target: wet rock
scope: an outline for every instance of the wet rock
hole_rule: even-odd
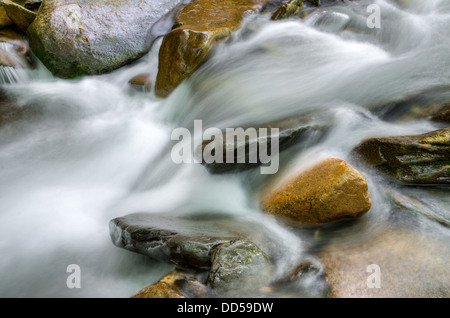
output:
[[[148,38],[152,27],[158,20],[181,3],[181,0],[108,0],[104,1],[76,0],[69,3],[64,0],[50,0],[43,3],[35,20],[30,26],[28,33],[31,47],[34,53],[55,76],[66,78],[72,78],[83,75],[94,75],[109,72],[141,57],[149,51],[151,44]]]
[[[222,292],[231,292],[235,295],[257,290],[266,285],[270,279],[271,269],[271,263],[266,254],[252,242],[245,240],[237,240],[222,244],[215,248],[212,254],[212,264],[207,284],[213,288]]]
[[[151,91],[152,85],[151,74],[149,73],[142,73],[144,74],[139,74],[130,79],[129,83],[131,87],[137,91],[143,92],[147,92]]]
[[[8,16],[11,20],[18,28],[24,32],[26,32],[31,23],[35,20],[36,16],[37,16],[35,12],[31,11],[20,5],[9,0],[0,0],[0,6],[3,6]]]
[[[450,184],[450,177],[449,173],[450,165],[450,128],[443,129],[420,135],[377,138],[371,138],[362,142],[359,146],[355,148],[354,153],[361,157],[365,162],[376,167],[380,170],[392,177],[396,181],[405,184]]]
[[[321,6],[321,1],[319,0],[307,0],[307,1],[315,6]]]
[[[140,290],[137,294],[132,296],[132,298],[204,298],[209,296],[207,286],[200,282],[201,279],[198,274],[192,273],[177,269],[175,269],[157,282]]]
[[[204,165],[209,172],[214,174],[225,173],[233,173],[243,171],[261,166],[263,163],[260,156],[261,144],[264,144],[270,154],[273,139],[277,138],[279,152],[294,146],[309,142],[316,142],[326,135],[329,127],[329,123],[326,118],[315,118],[305,116],[301,118],[291,118],[267,124],[235,131],[236,139],[231,142],[226,137],[225,131],[223,136],[210,141],[208,140],[196,149],[195,153],[196,159]],[[211,152],[215,157],[217,149],[221,149],[222,156],[220,160],[207,159]],[[227,160],[227,151],[232,153],[232,161]],[[267,134],[263,136],[260,133],[262,128],[267,129]],[[277,133],[272,129],[279,129]]]
[[[340,298],[421,298],[450,297],[450,292],[449,245],[442,242],[435,238],[419,232],[397,227],[393,227],[368,236],[364,239],[359,239],[352,242],[342,241],[338,238],[335,239],[320,252],[319,256],[323,262],[326,279],[331,288],[329,297]],[[376,268],[368,267],[373,264],[377,265],[380,274],[378,289],[376,277],[371,275],[375,274]]]
[[[356,218],[369,211],[371,204],[370,196],[365,178],[357,171],[341,159],[330,158],[322,161],[305,171],[286,177],[276,184],[268,187],[261,192],[261,206],[264,211],[278,216],[292,219],[303,224],[320,224],[333,222],[351,218]]]
[[[399,191],[390,187],[386,187],[384,190],[384,194],[387,199],[392,203],[392,205],[404,211],[411,212],[418,215],[423,216],[444,226],[450,227],[450,221],[449,217],[442,213],[432,205],[425,202],[417,195],[411,194],[406,194]]]
[[[210,293],[209,288],[215,293],[224,293],[237,286],[244,288],[250,283],[254,285],[266,283],[271,271],[270,261],[257,237],[248,238],[253,231],[251,225],[227,219],[213,220],[200,220],[196,218],[176,218],[152,214],[138,213],[115,219],[110,221],[110,232],[113,243],[117,246],[152,257],[152,258],[173,263],[181,268],[195,273],[188,276],[185,288],[181,288],[179,283],[177,288],[173,288],[173,284],[163,283],[188,297]],[[156,293],[155,288],[167,291],[167,287],[160,284],[147,292]],[[200,277],[206,273],[204,278]]]
[[[22,35],[11,29],[4,29],[0,31],[0,66],[7,66],[25,68],[30,68],[34,66],[32,53],[27,41],[26,41]]]
[[[303,5],[303,1],[301,0],[291,0],[288,2],[283,4],[272,14],[271,19],[272,20],[277,20],[286,19],[293,15],[297,14],[300,10],[300,9]]]
[[[159,68],[156,81],[155,94],[160,97],[166,97],[185,79],[192,75],[206,59],[212,48],[217,42],[226,39],[235,31],[241,27],[244,17],[261,9],[266,0],[198,0],[190,3],[182,9],[176,20],[173,30],[166,35],[163,39],[159,54]]]

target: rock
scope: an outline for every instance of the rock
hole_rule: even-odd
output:
[[[446,227],[450,227],[450,221],[449,217],[444,214],[440,213],[437,208],[432,205],[425,202],[419,197],[413,194],[405,194],[397,190],[390,187],[384,187],[383,190],[385,196],[393,205],[402,210],[414,213],[418,215],[423,216],[442,225]]]
[[[300,9],[303,5],[303,1],[301,0],[291,0],[288,2],[283,4],[272,14],[271,19],[272,20],[277,20],[286,19],[293,15],[297,14],[300,10]]]
[[[208,291],[206,286],[199,281],[199,275],[193,274],[177,269],[175,269],[157,282],[140,290],[137,294],[132,296],[132,298],[204,298],[208,296]]]
[[[446,123],[449,124],[450,122],[450,102],[447,103],[443,105],[439,105],[441,106],[430,116],[431,120],[438,122]]]
[[[155,214],[136,213],[111,220],[110,225],[110,232],[113,243],[117,246],[150,256],[156,259],[201,269],[209,269],[211,265],[211,256],[212,250],[221,244],[244,238],[250,234],[251,225],[234,221],[233,219],[201,220],[186,218],[178,218]]]
[[[267,144],[267,148],[270,151],[273,138],[278,138],[278,151],[280,152],[293,146],[312,141],[316,142],[326,135],[329,127],[329,123],[327,118],[315,118],[306,116],[301,118],[291,118],[267,124],[249,128],[255,128],[254,134],[256,138],[249,137],[252,131],[247,128],[241,131],[235,130],[237,138],[235,142],[229,143],[224,132],[225,140],[222,136],[211,141],[207,140],[203,144],[196,148],[195,155],[197,160],[203,164],[209,172],[214,174],[225,173],[233,173],[255,168],[262,164],[259,152],[261,142]],[[206,158],[209,152],[204,150],[207,146],[210,149],[217,149],[222,148],[222,157],[221,162],[208,162]],[[233,151],[233,162],[227,162],[227,151]],[[267,129],[267,137],[261,136],[259,132],[261,128]],[[275,128],[279,130],[278,135],[271,130]],[[256,158],[256,162],[252,163],[251,158]]]
[[[42,3],[42,1],[40,0],[11,0],[14,2],[24,7],[29,10],[36,12],[38,12],[37,11]]]
[[[103,1],[93,0],[74,0],[69,3],[64,0],[48,0],[43,3],[35,20],[28,30],[30,45],[34,53],[55,76],[66,78],[72,78],[83,75],[91,75],[107,73],[143,56],[148,52],[152,44],[148,37],[153,25],[171,10],[180,4],[182,0],[109,0]]]
[[[155,92],[158,97],[166,97],[185,79],[192,75],[205,60],[216,42],[221,41],[227,38],[235,31],[241,27],[244,17],[262,8],[266,0],[198,0],[190,3],[182,9],[176,20],[173,30],[166,35],[163,39],[159,54],[159,67],[156,82]]]
[[[319,0],[307,0],[307,1],[315,6],[319,7],[320,5],[321,7],[321,1]]]
[[[221,230],[216,228],[212,229],[204,223],[200,221],[192,221],[167,217],[160,215],[150,215],[142,213],[128,215],[124,217],[115,219],[110,222],[110,229],[111,237],[115,245],[123,248],[150,256],[156,259],[170,262],[181,265],[186,265],[197,268],[208,269],[211,264],[211,250],[218,245],[235,239],[235,236],[226,231]]]
[[[266,254],[252,242],[245,240],[237,240],[222,244],[215,248],[212,254],[212,264],[207,284],[213,288],[222,292],[232,292],[234,296],[240,293],[244,294],[248,292],[257,290],[268,284],[271,272],[271,263]]]
[[[449,245],[419,231],[394,227],[388,228],[368,237],[364,240],[359,239],[352,242],[344,241],[340,242],[339,238],[335,239],[318,254],[324,265],[325,277],[331,288],[329,297],[340,298],[432,298],[450,297],[450,290]],[[368,282],[373,283],[370,275],[374,273],[373,269],[367,267],[372,264],[378,265],[380,272],[379,288],[369,288]]]
[[[227,219],[211,220],[202,220],[186,218],[176,218],[152,214],[138,213],[115,219],[110,221],[110,232],[113,243],[117,246],[152,257],[152,258],[173,263],[180,268],[190,269],[196,273],[207,273],[207,278],[203,279],[191,276],[190,282],[182,292],[185,296],[202,294],[206,287],[211,288],[216,293],[225,293],[235,286],[243,288],[251,282],[255,287],[256,281],[261,284],[266,283],[271,271],[270,261],[257,238],[252,235],[252,241],[248,238],[253,231],[252,225]],[[159,284],[157,289],[167,290],[166,286]],[[173,290],[173,285],[169,284]]]
[[[34,66],[32,53],[27,41],[24,39],[22,35],[11,29],[4,29],[0,31],[0,66],[7,66],[25,68],[30,68]]]
[[[386,121],[405,122],[415,120],[430,120],[445,123],[449,123],[449,117],[450,91],[450,87],[444,86],[417,92],[378,103],[367,107],[378,117]]]
[[[0,7],[0,29],[7,28],[5,27],[10,27],[14,24],[11,20],[6,13],[6,11],[4,7]]]
[[[8,16],[14,23],[18,28],[24,32],[26,32],[31,23],[36,19],[36,13],[21,6],[9,0],[0,0],[0,6],[3,6]]]
[[[322,161],[310,168],[295,175],[283,179],[276,185],[263,190],[261,196],[261,203],[263,211],[279,216],[292,219],[303,224],[323,224],[361,216],[369,210],[371,206],[370,196],[365,178],[357,171],[341,159],[330,158]]]
[[[449,173],[450,165],[450,128],[443,129],[420,135],[377,138],[371,138],[364,141],[354,149],[354,153],[362,158],[365,162],[378,168],[382,171],[391,176],[394,180],[403,184],[433,184],[437,185],[450,184],[450,177]]]
[[[144,74],[139,74],[130,79],[129,83],[131,87],[138,91],[144,92],[148,92],[151,91],[152,85],[151,74],[149,73],[142,73]]]

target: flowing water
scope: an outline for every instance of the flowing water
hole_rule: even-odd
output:
[[[128,297],[157,280],[173,267],[115,247],[109,238],[108,220],[135,212],[164,213],[177,215],[203,211],[244,217],[260,225],[281,247],[276,255],[277,275],[288,270],[308,256],[305,250],[305,231],[296,231],[261,213],[258,207],[258,190],[270,176],[260,175],[259,168],[237,174],[212,175],[200,164],[175,164],[170,158],[172,129],[179,127],[193,129],[194,120],[201,119],[204,127],[249,127],[305,114],[327,114],[332,131],[321,141],[313,138],[305,145],[287,150],[282,156],[280,172],[311,163],[322,157],[338,157],[358,166],[348,152],[365,138],[374,136],[419,134],[444,127],[426,120],[399,122],[382,120],[371,111],[371,106],[439,87],[450,86],[450,2],[446,0],[409,1],[363,0],[322,7],[303,19],[269,21],[269,15],[248,18],[244,27],[229,40],[219,45],[208,62],[163,101],[152,94],[129,90],[128,81],[132,76],[149,71],[156,75],[158,50],[161,39],[156,40],[150,53],[136,63],[106,75],[73,80],[55,79],[41,66],[11,84],[0,72],[4,90],[16,97],[18,107],[33,114],[0,128],[0,253],[0,297]],[[375,172],[361,168],[371,190],[372,208],[359,222],[357,228],[343,233],[347,240],[355,241],[385,226],[393,211],[384,191],[385,180]],[[450,214],[448,188],[435,189],[423,189],[417,194],[448,218]],[[448,228],[421,217],[415,230],[435,233],[444,244],[448,244]],[[66,283],[68,264],[78,264],[81,269],[81,289],[68,289]],[[366,27],[367,5],[377,3],[381,9],[381,29]],[[319,281],[309,281],[310,296],[320,295]]]

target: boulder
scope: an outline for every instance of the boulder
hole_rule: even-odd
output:
[[[38,15],[28,30],[30,45],[34,53],[55,76],[66,78],[72,78],[83,75],[90,75],[101,74],[112,71],[124,65],[145,55],[149,50],[152,44],[148,37],[152,27],[156,22],[182,2],[182,0],[107,0],[103,1],[93,0],[49,0],[42,3]]]
[[[265,252],[256,244],[247,237],[253,232],[251,225],[226,219],[214,220],[203,220],[184,218],[176,218],[152,214],[138,213],[115,219],[110,222],[110,230],[112,241],[117,246],[149,256],[153,258],[173,263],[194,273],[190,274],[180,270],[177,275],[185,275],[184,280],[188,282],[175,288],[173,283],[167,283],[167,279],[158,283],[139,293],[143,295],[157,295],[174,292],[190,297],[211,294],[222,294],[235,289],[246,290],[250,287],[252,291],[268,283],[270,277],[271,263]]]
[[[36,17],[36,13],[12,1],[8,0],[0,0],[0,4],[6,11],[7,15],[18,28],[24,32],[26,32],[31,23],[33,22]]]
[[[441,122],[443,123],[450,124],[450,102],[447,103],[442,105],[441,105],[431,114],[430,119],[437,122]]]
[[[367,183],[362,175],[343,160],[334,158],[328,158],[307,169],[284,178],[275,185],[271,185],[262,191],[261,198],[262,210],[268,213],[291,219],[302,224],[321,224],[359,217],[371,209],[371,201]]]
[[[207,58],[211,50],[217,42],[226,39],[235,31],[241,27],[244,17],[261,9],[266,0],[198,0],[190,3],[182,9],[177,18],[174,27],[172,31],[165,35],[159,53],[159,65],[156,83],[155,92],[158,97],[166,97],[185,79],[192,75]]]
[[[448,265],[450,252],[449,245],[436,238],[420,232],[420,230],[413,230],[395,226],[385,229],[361,239],[351,241],[341,240],[338,236],[334,239],[319,252],[319,256],[323,263],[325,276],[330,288],[329,297],[338,298],[438,298],[450,296],[450,269]],[[379,271],[378,287],[375,275],[377,270]],[[373,264],[378,267],[370,266]]]
[[[0,29],[7,28],[5,27],[10,27],[14,24],[8,16],[4,7],[0,7]]]
[[[403,122],[418,120],[430,120],[442,123],[449,123],[450,121],[449,115],[450,103],[450,87],[446,86],[442,87],[437,87],[421,91],[408,94],[405,96],[392,97],[388,100],[377,103],[368,107],[376,116],[386,121]]]
[[[286,19],[293,15],[297,14],[300,10],[303,5],[303,1],[301,0],[291,0],[285,3],[284,3],[272,14],[271,19],[272,20],[277,20]]]
[[[354,149],[354,153],[361,158],[368,164],[375,166],[381,171],[392,177],[394,180],[403,184],[428,184],[441,185],[450,184],[450,177],[449,173],[450,165],[450,128],[446,128],[419,135],[414,135],[377,138],[371,138],[364,141]]]
[[[445,212],[435,204],[430,204],[430,202],[426,202],[421,196],[431,198],[436,202],[440,201],[445,205],[444,201],[438,197],[434,197],[429,193],[406,193],[406,189],[399,190],[392,187],[384,187],[382,191],[392,205],[400,210],[410,212],[419,216],[425,217],[446,227],[450,227],[450,211],[446,210]],[[438,189],[433,188],[433,194],[438,193]],[[448,196],[448,193],[444,194]]]

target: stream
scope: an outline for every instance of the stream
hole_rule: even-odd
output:
[[[66,80],[53,77],[40,62],[35,69],[15,74],[13,68],[1,68],[0,76],[1,87],[16,98],[16,104],[27,112],[24,117],[0,128],[0,297],[129,297],[169,272],[174,267],[116,247],[111,242],[108,225],[111,219],[136,212],[184,215],[200,212],[215,215],[242,216],[260,226],[282,247],[277,255],[277,273],[282,273],[309,256],[307,246],[313,234],[307,229],[294,229],[260,211],[258,203],[259,190],[271,176],[261,174],[258,168],[231,174],[210,174],[203,165],[196,163],[175,164],[171,158],[171,132],[178,126],[193,130],[195,120],[201,120],[204,128],[252,127],[289,118],[324,114],[330,128],[325,137],[318,139],[313,135],[300,145],[289,148],[280,155],[280,173],[328,157],[341,158],[357,168],[367,180],[372,202],[370,211],[349,228],[329,229],[329,235],[339,237],[342,244],[351,244],[389,227],[393,222],[433,236],[444,245],[448,245],[450,233],[448,228],[423,216],[412,216],[408,213],[397,213],[387,194],[387,182],[383,175],[358,163],[349,152],[366,138],[382,136],[417,135],[447,127],[425,119],[399,121],[390,113],[378,114],[376,106],[416,94],[450,86],[450,0],[406,1],[383,0],[371,1],[362,0],[324,6],[304,18],[270,21],[268,15],[249,16],[243,27],[225,42],[218,44],[210,59],[168,97],[162,100],[150,92],[139,92],[129,87],[128,80],[139,73],[149,72],[156,78],[160,38],[156,39],[150,52],[136,62],[105,75]],[[418,196],[443,218],[450,219],[449,187],[403,187],[388,184],[402,194]],[[381,9],[381,28],[366,28],[367,5],[377,3]],[[317,277],[299,287],[301,296],[321,297],[322,286]],[[81,288],[69,289],[66,283],[70,263],[81,267]],[[448,254],[441,257],[450,261]]]

